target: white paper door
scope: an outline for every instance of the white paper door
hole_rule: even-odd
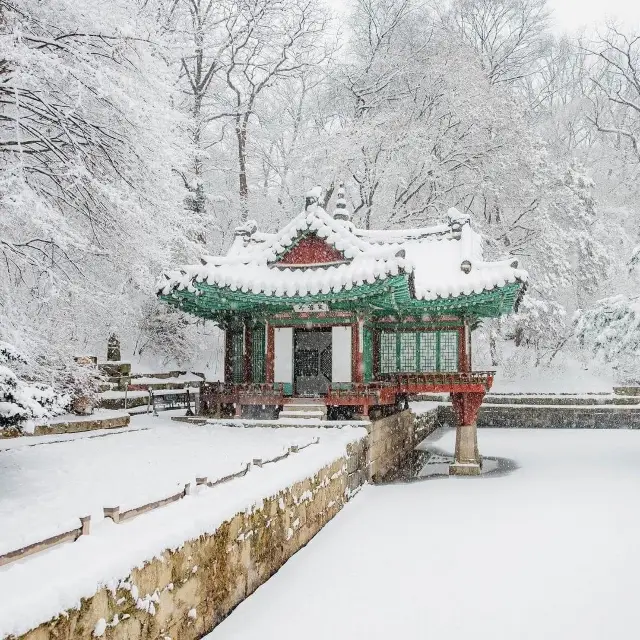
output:
[[[279,382],[292,384],[293,380],[293,328],[287,327],[282,328],[275,328],[274,333],[274,382]]]
[[[332,382],[336,383],[343,382],[351,382],[352,350],[352,335],[350,326],[339,326],[337,327],[332,327]]]

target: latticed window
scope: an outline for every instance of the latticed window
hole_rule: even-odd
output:
[[[407,372],[416,371],[417,363],[417,344],[416,333],[410,332],[399,332],[400,340],[399,367],[399,371]]]
[[[231,364],[232,382],[239,383],[243,382],[244,376],[244,349],[243,330],[234,331],[230,334],[231,340]]]
[[[453,371],[457,371],[458,367],[458,332],[452,331],[443,331],[439,333],[440,346],[439,344],[440,365],[439,370],[448,372]]]
[[[423,372],[437,371],[437,332],[422,332],[420,335],[420,347],[419,370]]]
[[[265,382],[265,327],[259,327],[252,330],[252,351],[251,355],[252,363],[252,376],[253,382],[260,383]]]
[[[400,372],[434,372],[438,371],[449,372],[458,370],[458,341],[459,335],[457,331],[400,332],[382,331],[380,335],[380,373],[384,374]]]
[[[384,331],[380,335],[380,374],[393,373],[397,371],[396,333]]]

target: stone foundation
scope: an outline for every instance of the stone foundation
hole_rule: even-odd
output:
[[[113,589],[104,588],[90,598],[82,601],[80,607],[44,624],[22,636],[23,640],[92,640],[97,637],[113,640],[148,640],[160,638],[179,640],[194,640],[209,632],[241,602],[272,575],[332,519],[367,478],[367,442],[363,440],[349,445],[347,456],[338,459],[311,477],[290,487],[263,501],[262,505],[250,512],[239,513],[225,522],[212,534],[188,541],[179,549],[166,551],[161,558],[152,560],[122,579]]]

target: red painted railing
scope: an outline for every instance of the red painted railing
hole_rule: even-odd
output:
[[[425,387],[424,391],[428,391],[427,387],[448,387],[444,390],[458,391],[463,390],[478,391],[477,387],[482,387],[484,391],[488,391],[492,385],[495,371],[472,371],[468,372],[444,372],[422,373],[405,372],[386,374],[382,376],[384,380],[393,384],[409,393],[413,393],[413,387]],[[460,389],[460,387],[470,387],[475,389]]]
[[[495,371],[472,371],[470,372],[445,372],[423,373],[403,372],[384,375],[382,380],[366,383],[342,383],[332,384],[324,399],[327,405],[385,405],[394,404],[399,396],[404,397],[421,393],[433,393],[466,392],[485,393],[491,388]],[[256,405],[284,405],[291,399],[285,395],[283,383],[204,383],[201,401],[210,407],[217,404]]]

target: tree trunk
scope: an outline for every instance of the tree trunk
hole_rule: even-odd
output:
[[[247,138],[246,117],[241,120],[237,118],[236,125],[236,133],[238,146],[239,178],[239,191],[241,215],[241,222],[246,222],[248,218],[248,186],[246,168],[246,148]]]
[[[497,342],[497,330],[491,329],[489,336],[489,346],[491,362],[493,367],[497,367],[499,363],[498,351]]]
[[[196,154],[193,163],[193,179],[192,184],[188,186],[189,193],[188,198],[188,207],[193,213],[199,225],[195,237],[196,241],[202,244],[206,244],[206,238],[204,229],[201,225],[205,217],[206,209],[206,200],[203,181],[203,167],[201,150],[202,127],[201,114],[202,96],[197,94],[194,98],[193,116],[194,120],[193,143],[194,149]]]

